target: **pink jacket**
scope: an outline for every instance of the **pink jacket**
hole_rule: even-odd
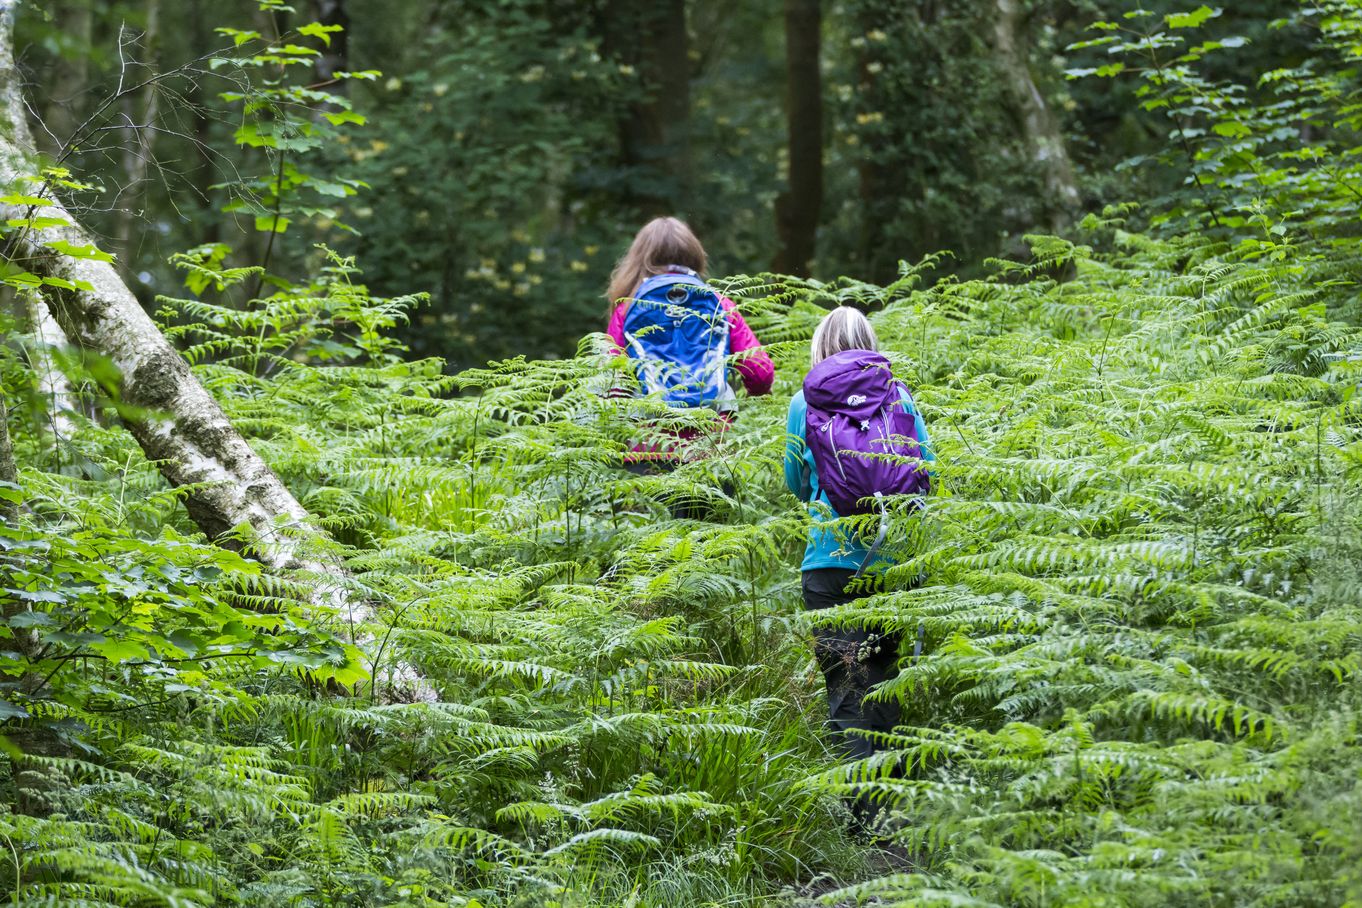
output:
[[[735,303],[727,297],[719,297],[728,315],[730,349],[732,353],[753,352],[739,359],[734,364],[750,397],[770,393],[774,377],[774,366],[768,354],[762,349],[761,344],[743,318]],[[618,305],[613,312],[606,332],[617,347],[616,354],[622,353],[627,345],[623,329],[624,318],[629,304],[625,302]]]

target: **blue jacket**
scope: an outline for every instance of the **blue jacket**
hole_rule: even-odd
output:
[[[812,452],[808,447],[805,440],[807,407],[802,389],[795,394],[790,403],[787,421],[787,444],[784,460],[784,473],[787,486],[801,501],[822,503],[823,508],[810,508],[813,523],[801,567],[802,571],[828,568],[859,569],[867,553],[867,546],[848,536],[846,529],[831,527],[824,513],[831,510],[827,496],[820,489]],[[906,390],[902,396],[905,412],[914,415],[924,461],[934,460],[924,420],[916,410]],[[881,552],[871,569],[882,568],[891,562]]]

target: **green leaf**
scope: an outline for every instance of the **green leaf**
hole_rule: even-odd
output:
[[[58,626],[55,620],[48,612],[25,610],[12,615],[4,622],[11,627],[21,628]]]
[[[184,630],[177,630],[168,637],[168,641],[190,658],[195,657],[205,643],[202,639]]]
[[[25,719],[31,717],[28,712],[4,699],[0,699],[0,720],[17,719]]]
[[[32,288],[42,285],[42,278],[37,275],[27,271],[11,262],[5,261],[0,261],[0,281],[19,288]]]
[[[351,196],[355,194],[354,189],[342,182],[322,181],[321,180],[309,182],[309,188],[318,193],[318,194],[340,198]]]
[[[1209,19],[1220,16],[1224,10],[1220,8],[1213,9],[1204,5],[1191,12],[1170,14],[1164,18],[1170,29],[1195,28],[1200,26]]]
[[[339,684],[350,687],[368,679],[370,675],[363,665],[355,661],[351,661],[342,666],[330,670],[329,676]]]
[[[51,544],[45,539],[27,539],[21,540],[0,535],[0,549],[9,552],[48,552]]]
[[[70,632],[58,630],[43,633],[43,639],[71,647],[76,647],[104,642],[107,638],[101,634],[86,631]]]
[[[292,56],[319,56],[322,54],[316,49],[290,43],[283,46],[269,47],[268,53]]]
[[[71,226],[71,222],[63,218],[47,216],[36,216],[27,218],[9,219],[5,222],[7,227],[40,230],[62,227]]]
[[[259,124],[253,121],[247,121],[234,132],[234,140],[237,144],[249,147],[277,147],[277,138],[271,134],[260,133]]]
[[[350,123],[358,125],[364,125],[368,120],[362,115],[349,110],[343,110],[335,112],[328,112],[323,114],[324,118],[334,125],[342,125],[346,123]]]
[[[61,604],[68,601],[68,597],[60,592],[52,590],[39,590],[33,591],[29,590],[11,589],[7,591],[19,599],[28,602],[33,602],[55,604]]]
[[[329,47],[331,44],[331,33],[341,32],[345,29],[340,25],[326,25],[317,22],[313,22],[302,26],[297,29],[300,34],[315,37],[319,39]]]
[[[232,38],[234,45],[238,47],[247,42],[261,37],[260,32],[249,30],[242,30],[226,27],[218,27],[213,30],[217,33]]]
[[[110,662],[115,664],[135,659],[145,659],[148,655],[148,650],[141,644],[127,639],[110,639],[100,643],[93,643],[88,647],[91,651],[104,657]]]
[[[52,200],[36,196],[14,193],[0,197],[0,202],[11,205],[22,206],[50,207],[54,204]]]
[[[255,217],[255,230],[262,232],[272,232],[281,234],[286,232],[290,222],[289,218],[281,216],[267,215]]]
[[[93,245],[75,245],[64,239],[59,239],[44,243],[45,245],[57,252],[72,258],[92,260],[108,263],[113,263],[114,257],[110,254],[102,251]]]

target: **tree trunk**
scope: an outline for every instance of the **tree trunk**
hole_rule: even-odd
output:
[[[92,290],[55,293],[51,313],[66,336],[82,346],[106,355],[122,376],[122,401],[157,415],[128,417],[128,428],[170,483],[177,486],[207,482],[213,487],[192,492],[185,502],[191,515],[208,536],[219,537],[245,521],[268,539],[281,541],[280,554],[269,560],[282,566],[290,561],[298,547],[281,539],[276,522],[282,517],[295,526],[305,523],[306,513],[228,422],[213,399],[194,378],[183,358],[173,349],[108,262],[57,254],[43,244],[61,239],[81,248],[94,244],[55,197],[42,215],[63,218],[71,225],[42,231],[20,230],[10,235],[6,257],[21,261],[33,273],[91,285]],[[0,11],[0,185],[11,188],[32,171],[31,143],[12,58],[12,13]],[[29,210],[6,204],[2,210],[7,218],[23,218]]]
[[[807,277],[816,249],[816,233],[820,218],[823,190],[823,133],[822,90],[820,64],[821,28],[820,0],[785,0],[787,94],[788,166],[787,189],[776,199],[775,212],[779,247],[772,268],[777,272]]]
[[[77,227],[66,227],[15,238],[14,252],[33,273],[93,285],[91,291],[63,291],[51,309],[63,332],[79,345],[107,356],[122,377],[117,393],[122,401],[141,412],[124,420],[150,461],[155,461],[168,482],[177,487],[208,482],[208,487],[195,489],[185,498],[186,509],[199,527],[212,538],[221,537],[245,522],[266,545],[260,558],[272,567],[298,567],[299,543],[287,533],[307,526],[307,513],[230,424],[216,403],[195,379],[183,358],[172,348],[109,263],[57,255],[39,243],[60,239],[81,246],[90,246],[90,238]],[[58,202],[44,214],[71,219]],[[7,207],[6,216],[23,213]]]
[[[0,482],[17,485],[18,477],[8,425],[8,409],[3,389],[0,389]],[[5,497],[0,499],[0,524],[9,525],[15,522],[18,512],[18,504]]]
[[[9,412],[3,389],[0,389],[0,481],[18,486],[18,474],[8,424]],[[10,628],[12,635],[8,646],[18,650],[26,657],[33,651],[36,638],[36,629]],[[0,501],[0,530],[17,524],[21,504],[4,496]],[[7,627],[12,618],[26,607],[18,597],[6,596],[0,602],[0,618]],[[26,691],[31,690],[36,678],[27,670],[19,678],[20,687]],[[39,786],[43,783],[21,773],[19,800],[23,800],[22,791],[26,782],[29,787]],[[51,743],[48,738],[42,742],[45,747]]]
[[[1057,121],[1034,82],[1030,69],[1025,31],[1025,18],[1021,0],[995,0],[997,14],[995,18],[994,43],[996,58],[1014,103],[1019,127],[1032,159],[1043,174],[1047,228],[1057,232],[1072,223],[1081,206],[1081,197],[1063,134]]]
[[[209,94],[202,79],[194,79],[188,91],[189,104],[193,112],[192,136],[196,159],[188,178],[194,188],[198,202],[195,223],[198,233],[198,243],[217,243],[220,238],[220,214],[213,200],[212,184],[218,182],[215,163],[210,154],[212,121],[207,107]],[[210,49],[210,31],[207,26],[207,16],[204,10],[204,0],[190,0],[189,15],[191,22],[189,37],[193,58],[203,57]]]
[[[129,408],[123,420],[133,436],[170,485],[190,488],[184,500],[191,518],[210,538],[219,539],[244,524],[255,537],[250,554],[273,569],[306,571],[315,581],[312,600],[348,621],[351,639],[364,645],[373,641],[361,627],[374,619],[371,607],[347,594],[342,566],[309,553],[310,516],[236,430],[124,284],[112,264],[93,258],[59,254],[43,244],[62,239],[79,248],[94,244],[55,197],[42,215],[63,218],[71,225],[39,231],[19,230],[9,236],[3,256],[40,276],[54,277],[93,289],[63,291],[51,301],[56,320],[68,339],[107,358],[121,377],[117,392]],[[0,187],[12,187],[33,170],[32,142],[24,115],[12,45],[12,6],[0,8]],[[409,694],[430,699],[431,691],[408,665],[390,669]],[[0,218],[25,217],[30,209],[0,204]]]
[[[339,94],[345,94],[345,80],[335,80],[335,74],[349,69],[348,37],[350,29],[350,23],[345,0],[315,0],[316,20],[326,26],[341,26],[341,31],[330,33],[331,42],[325,48],[317,65],[317,73],[320,81],[324,83],[327,90]]]
[[[604,26],[605,52],[623,65],[634,67],[642,86],[644,98],[632,104],[620,124],[620,146],[622,161],[630,173],[626,200],[644,217],[676,213],[690,191],[689,88],[691,70],[684,0],[659,0],[645,5],[628,0],[614,0],[605,8]]]
[[[890,166],[891,145],[882,126],[872,126],[861,133],[857,166],[860,225],[859,246],[862,278],[879,283],[889,283],[896,275],[898,253],[886,240],[886,228],[906,188],[906,175]],[[879,52],[875,45],[867,41],[862,46],[857,63],[857,92],[863,105],[889,118],[889,124],[894,125],[893,110],[885,111],[884,93],[879,84],[884,63],[875,57]],[[879,8],[882,4],[860,3],[856,23],[861,34],[890,30],[893,13]]]
[[[76,397],[65,375],[53,360],[52,351],[67,345],[65,335],[54,319],[46,302],[38,291],[27,293],[27,304],[30,327],[35,346],[29,363],[37,375],[40,392],[44,399],[49,425],[57,442],[74,437],[76,426],[67,414],[79,411]]]
[[[68,1],[57,12],[64,34],[75,50],[60,56],[53,66],[47,93],[50,100],[42,114],[49,135],[43,136],[43,151],[58,154],[71,139],[83,119],[85,105],[81,100],[89,85],[89,64],[93,35],[93,16],[91,0]]]
[[[131,96],[125,99],[123,111],[127,125],[124,149],[124,168],[126,180],[117,217],[117,240],[123,274],[128,275],[132,267],[134,226],[137,220],[143,220],[142,211],[146,197],[145,186],[155,138],[160,96],[159,86],[153,82],[145,86],[140,100]],[[146,0],[146,17],[141,48],[151,67],[157,66],[160,0]]]

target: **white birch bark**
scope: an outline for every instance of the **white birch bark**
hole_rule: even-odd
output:
[[[17,469],[8,428],[8,407],[2,391],[0,393],[0,481],[16,485],[18,481]],[[0,522],[7,523],[13,520],[18,510],[17,505],[5,498],[0,500]]]
[[[123,420],[133,436],[170,485],[191,488],[184,501],[190,516],[210,538],[218,538],[246,523],[259,543],[251,548],[251,555],[271,568],[304,571],[314,580],[313,602],[333,609],[348,622],[351,639],[362,646],[372,644],[373,609],[347,593],[342,566],[309,553],[309,541],[316,538],[308,513],[234,427],[132,294],[111,263],[57,253],[43,244],[62,239],[80,248],[94,243],[55,196],[40,214],[65,219],[71,226],[11,232],[5,254],[36,275],[58,278],[93,289],[52,293],[52,314],[69,341],[107,357],[121,374],[121,398],[136,410]],[[9,193],[26,186],[21,179],[32,172],[33,147],[12,56],[13,3],[0,0],[0,185]],[[393,667],[391,681],[407,689],[405,694],[430,699],[429,689],[410,667]],[[33,214],[29,209],[0,203],[0,218],[23,218]]]
[[[74,436],[76,425],[68,414],[78,412],[76,397],[65,374],[54,362],[52,351],[66,346],[66,337],[41,295],[35,291],[27,294],[27,306],[34,347],[31,353],[30,362],[38,377],[39,389],[45,401],[48,425],[58,443]]]

